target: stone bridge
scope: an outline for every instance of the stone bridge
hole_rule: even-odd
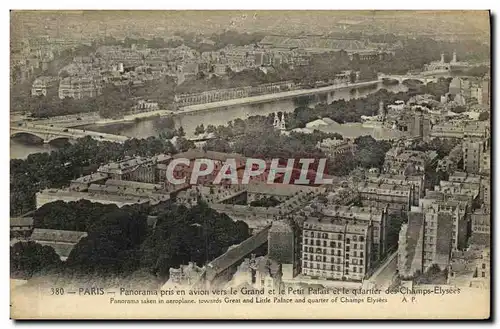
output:
[[[129,139],[130,137],[97,132],[78,129],[73,129],[61,127],[54,127],[43,125],[22,123],[17,125],[11,125],[10,132],[10,136],[11,138],[22,134],[35,136],[43,140],[44,143],[49,143],[58,139],[63,139],[74,140],[88,136],[96,140],[122,143]]]
[[[391,75],[379,74],[378,76],[379,80],[387,79],[391,79],[396,80],[400,83],[401,83],[406,80],[417,80],[425,84],[429,83],[430,82],[436,82],[438,81],[438,77],[434,75],[426,75],[422,74],[418,75]]]

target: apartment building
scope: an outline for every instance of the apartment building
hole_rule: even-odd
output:
[[[355,152],[356,146],[352,140],[346,139],[333,139],[329,138],[321,141],[317,143],[317,147],[321,150],[332,159],[349,153],[352,154]]]
[[[480,160],[479,173],[483,175],[490,175],[491,173],[491,151],[489,148],[484,150],[481,155]]]
[[[477,209],[471,216],[471,232],[473,233],[490,234],[491,230],[491,215],[490,211],[488,207],[483,206],[481,209]]]
[[[391,148],[385,155],[384,166],[384,172],[399,175],[404,175],[408,173],[417,174],[423,174],[428,166],[431,166],[437,159],[437,154],[434,152],[425,152],[409,150],[405,150],[400,147]]]
[[[490,132],[490,123],[487,121],[451,121],[433,125],[430,133],[430,137],[435,138],[457,138],[459,139],[468,138],[472,139],[476,141],[480,141],[486,138],[489,138]]]
[[[345,219],[310,217],[303,223],[302,244],[302,275],[317,279],[362,281],[368,271],[371,267],[371,259],[372,233],[373,223],[370,221],[360,221]]]
[[[31,94],[33,96],[46,96],[52,92],[54,92],[54,96],[57,92],[57,89],[58,77],[42,76],[37,78],[36,78],[32,85]]]
[[[367,173],[365,176],[365,181],[369,183],[383,184],[387,184],[412,187],[414,192],[412,199],[412,205],[418,205],[420,199],[424,194],[425,190],[424,183],[424,175],[407,175],[409,176],[401,175],[385,174]]]
[[[427,198],[420,200],[420,206],[421,210],[425,215],[425,220],[428,227],[430,229],[435,226],[436,219],[439,214],[450,214],[452,222],[451,229],[451,245],[454,250],[456,250],[465,248],[467,240],[467,217],[468,205],[466,201],[448,200],[443,200]],[[427,233],[436,233],[433,229]],[[435,223],[430,227],[429,223]]]
[[[468,249],[470,250],[453,252],[452,258],[449,270],[448,280],[448,284],[459,287],[486,289],[490,289],[491,262],[490,247],[489,245],[473,245]]]
[[[111,179],[118,180],[124,180],[148,183],[155,183],[156,175],[156,162],[154,158],[147,158],[137,157],[135,158],[127,158],[121,161],[109,163],[98,168],[97,172],[100,173],[108,174]]]
[[[354,206],[345,206],[328,204],[325,207],[317,209],[315,213],[320,214],[326,218],[325,220],[336,219],[344,219],[350,221],[350,223],[354,221],[362,223],[362,222],[371,223],[371,229],[372,233],[371,240],[371,261],[376,262],[383,258],[387,251],[387,209],[385,208],[360,207]],[[310,214],[314,218],[314,212]]]
[[[80,99],[90,97],[96,97],[102,93],[102,87],[100,83],[96,80],[92,78],[82,77],[68,77],[61,80],[59,87],[59,99],[69,98]]]
[[[408,213],[408,222],[402,225],[399,237],[398,250],[398,272],[401,277],[406,278],[410,278],[419,272],[422,273],[434,264],[438,265],[441,269],[447,268],[452,250],[452,245],[451,241],[453,221],[451,215],[447,213],[435,213],[427,212],[420,209]]]
[[[388,213],[391,213],[403,215],[409,210],[414,201],[415,195],[415,189],[413,185],[408,185],[386,184],[364,182],[359,185],[358,188],[359,197],[361,202],[364,207],[387,208]]]
[[[464,141],[462,145],[463,151],[463,170],[468,173],[479,173],[481,167],[481,163],[484,161],[483,156],[485,148],[485,142],[481,141],[476,141],[469,139]]]

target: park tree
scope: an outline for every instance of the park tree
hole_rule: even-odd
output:
[[[177,130],[176,135],[179,137],[184,137],[186,135],[183,127],[181,125]]]
[[[226,153],[230,153],[232,152],[232,148],[228,141],[224,139],[219,138],[215,138],[207,141],[205,145],[204,144],[204,149],[208,151],[213,151]]]
[[[226,252],[228,247],[241,242],[249,237],[248,226],[243,222],[235,222],[226,215],[216,212],[203,203],[199,204],[189,209],[183,206],[175,206],[159,216],[156,230],[144,242],[141,247],[141,267],[145,268],[160,277],[168,278],[169,268],[178,266],[193,261],[200,266]]]
[[[180,152],[185,152],[191,149],[195,148],[195,146],[194,142],[183,137],[179,137],[176,142],[176,149]]]
[[[203,123],[200,124],[200,125],[195,128],[195,133],[194,131],[195,135],[205,134],[203,133],[205,133],[205,129]]]
[[[217,129],[214,125],[209,124],[206,129],[206,132],[209,133],[214,133],[218,130]]]
[[[14,244],[10,249],[10,265],[11,277],[16,277],[24,279],[28,279],[35,274],[45,269],[56,268],[61,265],[60,257],[56,253],[52,247],[42,245],[32,241],[23,242],[23,241]]]
[[[408,219],[407,218],[407,214],[402,211],[399,213],[389,213],[387,219],[388,226],[387,239],[387,244],[388,248],[396,247],[398,244],[400,230],[403,223],[407,223]]]
[[[386,141],[376,141],[373,137],[369,136],[361,136],[356,138],[354,143],[358,146],[355,153],[355,160],[358,166],[368,169],[373,168],[378,168],[380,169],[383,165],[385,158],[385,154],[391,147],[390,143]]]
[[[143,209],[132,207],[125,207],[121,209],[116,209],[107,212],[98,218],[93,218],[92,225],[89,225],[88,232],[88,236],[80,240],[71,252],[66,262],[66,266],[80,272],[96,273],[100,273],[104,275],[117,274],[123,275],[127,273],[131,273],[139,268],[139,262],[140,256],[137,250],[141,243],[146,238],[147,228],[146,214]]]

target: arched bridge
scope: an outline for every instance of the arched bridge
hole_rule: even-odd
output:
[[[378,76],[379,80],[388,79],[398,80],[399,84],[406,80],[417,80],[425,84],[429,83],[430,82],[437,82],[439,78],[435,75],[425,75],[421,74],[417,75],[391,75],[379,74]],[[440,77],[444,77],[444,75],[440,75]]]
[[[24,123],[20,125],[12,125],[10,129],[10,136],[14,137],[15,135],[26,134],[35,136],[43,140],[44,143],[49,143],[54,140],[59,139],[67,139],[74,140],[88,136],[99,141],[105,141],[122,143],[129,139],[129,137],[91,131],[87,131],[79,129],[73,129],[61,127],[52,127],[44,125],[40,125]]]

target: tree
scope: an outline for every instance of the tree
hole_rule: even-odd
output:
[[[202,71],[198,71],[198,72],[196,76],[198,80],[202,80],[206,78],[206,74]]]
[[[433,95],[439,100],[441,96],[442,96],[446,95],[449,91],[449,86],[451,82],[452,78],[441,78],[436,82],[430,82],[428,83],[422,88],[424,93],[427,93]]]
[[[62,70],[59,75],[61,79],[63,79],[69,77],[70,75],[66,70]]]
[[[204,144],[204,149],[207,150],[226,153],[232,153],[232,148],[227,140],[219,138],[215,138],[207,141],[205,145]]]
[[[402,213],[389,213],[387,219],[388,230],[387,237],[387,245],[389,249],[398,245],[399,235],[401,228],[402,224],[407,222],[407,217],[406,213],[400,212]]]
[[[377,78],[377,72],[369,66],[367,65],[363,65],[360,67],[359,80],[362,81],[369,81]]]
[[[180,126],[177,131],[176,134],[176,135],[180,137],[184,137],[185,136],[185,132],[182,126]]]
[[[391,144],[386,141],[376,141],[373,137],[369,136],[361,136],[356,138],[354,143],[357,145],[357,149],[355,153],[355,160],[357,164],[362,167],[367,169],[374,168],[381,168],[384,162],[385,158],[385,153],[391,148]]]
[[[92,217],[92,223],[88,229],[88,236],[79,241],[70,254],[66,262],[67,267],[82,272],[93,272],[105,274],[125,275],[138,269],[140,256],[136,250],[146,237],[147,227],[146,215],[144,209],[133,207],[125,207],[120,209],[115,209],[109,212],[104,213],[101,217]]]
[[[211,124],[207,126],[206,131],[208,133],[214,133],[218,130],[217,129],[213,124],[212,126]]]
[[[101,164],[122,159],[126,156],[150,156],[154,153],[176,153],[175,149],[170,141],[153,137],[146,139],[131,139],[122,144],[109,142],[99,142],[89,137],[85,137],[66,147],[49,153],[39,153],[33,154],[24,159],[11,159],[10,164],[10,209],[12,216],[17,216],[35,209],[35,193],[46,188],[60,188],[68,185],[72,179],[95,172]]]
[[[447,269],[441,270],[439,266],[437,264],[433,264],[425,271],[426,272],[419,275],[415,278],[415,283],[418,284],[445,284],[447,279]]]
[[[10,248],[10,264],[11,276],[26,279],[30,278],[36,273],[45,269],[56,268],[61,265],[60,257],[56,253],[52,247],[44,246],[41,245],[32,241],[26,242],[18,242]]]
[[[489,112],[481,112],[479,115],[478,120],[481,121],[486,121],[490,119],[490,115]]]
[[[170,130],[167,130],[159,132],[159,138],[163,139],[164,140],[168,140],[172,139],[175,135],[175,132]]]
[[[194,131],[195,135],[205,134],[203,133],[205,133],[205,129],[203,123],[201,124],[195,128],[195,133]]]
[[[167,278],[171,267],[177,267],[190,261],[194,261],[200,266],[204,265],[206,261],[213,259],[227,251],[228,247],[241,242],[249,237],[249,230],[247,225],[240,221],[235,222],[226,215],[216,212],[203,203],[199,204],[189,209],[183,206],[175,206],[159,216],[156,230],[144,242],[141,247],[141,267],[146,268],[160,277]]]
[[[195,146],[194,142],[183,137],[179,137],[176,142],[176,147],[179,152],[185,152],[191,149],[195,148]]]
[[[479,66],[468,69],[465,73],[466,76],[469,76],[482,77],[491,71],[489,66],[481,65],[483,66]]]
[[[457,145],[460,141],[456,139],[447,139],[435,138],[428,142],[422,142],[413,147],[414,150],[420,151],[424,152],[433,150],[437,152],[439,160],[446,156],[450,154],[450,153]]]
[[[35,228],[74,231],[79,231],[88,232],[94,224],[93,221],[98,220],[105,214],[119,209],[116,205],[104,205],[91,202],[87,200],[79,200],[81,201],[67,203],[63,201],[59,201],[48,203],[39,208],[34,212],[33,217],[34,222],[33,224]]]
[[[356,72],[352,71],[351,71],[349,75],[349,82],[351,83],[355,83],[357,78],[357,76]]]
[[[344,176],[349,175],[352,170],[356,168],[356,163],[354,155],[351,153],[346,153],[346,154],[334,158],[328,161],[328,174],[336,176]]]
[[[456,106],[452,108],[452,111],[456,113],[462,113],[467,111],[466,107],[464,106]]]
[[[127,91],[121,91],[120,89],[112,87],[107,87],[103,92],[97,99],[98,108],[100,116],[107,118],[118,118],[131,109],[132,104]]]

